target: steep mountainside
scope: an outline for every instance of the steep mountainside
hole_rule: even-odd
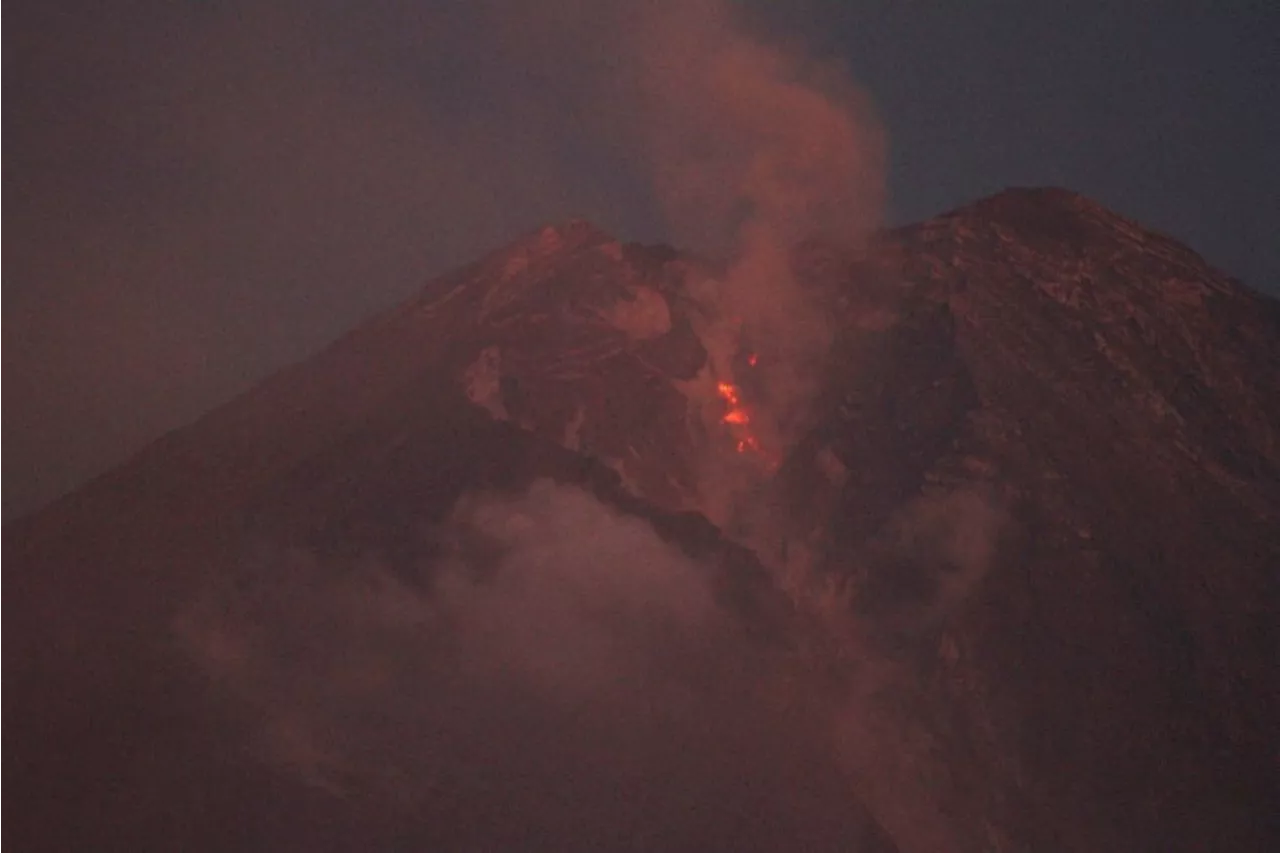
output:
[[[775,773],[775,792],[812,775],[814,814],[843,813],[820,835],[824,844],[899,851],[1277,849],[1280,836],[1270,805],[1280,785],[1277,570],[1280,553],[1280,305],[1220,275],[1185,248],[1063,190],[1014,190],[881,237],[857,254],[813,243],[795,249],[796,277],[836,330],[810,409],[785,444],[756,439],[750,420],[774,351],[767,340],[733,339],[732,376],[715,376],[708,355],[734,326],[715,313],[715,267],[665,248],[622,244],[582,221],[545,229],[426,287],[421,294],[5,532],[9,626],[6,780],[18,797],[11,837],[54,848],[88,844],[193,848],[513,843],[462,825],[495,818],[443,793],[404,804],[290,780],[243,749],[253,723],[191,657],[175,627],[207,584],[265,547],[341,566],[371,560],[429,584],[451,552],[458,508],[478,492],[520,493],[542,478],[583,488],[622,516],[641,518],[701,567],[717,596],[761,648],[787,649],[840,698],[827,750],[842,756],[835,770],[812,755]],[[650,837],[650,847],[714,846],[721,829]],[[800,835],[783,820],[751,837],[763,848]],[[509,831],[540,825],[534,818],[508,815]]]

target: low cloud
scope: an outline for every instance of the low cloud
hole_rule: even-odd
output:
[[[449,555],[431,566],[394,566],[371,561],[336,564],[305,553],[263,552],[228,580],[211,588],[181,620],[180,633],[205,670],[246,710],[261,758],[280,772],[342,800],[369,799],[425,817],[427,839],[457,847],[491,847],[522,839],[541,849],[633,848],[844,849],[867,828],[843,772],[830,753],[830,706],[814,682],[805,684],[792,649],[751,637],[735,610],[716,591],[711,567],[694,561],[660,538],[646,522],[620,515],[579,490],[541,482],[521,497],[471,496],[440,533]]]

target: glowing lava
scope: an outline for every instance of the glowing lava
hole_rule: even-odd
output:
[[[729,427],[729,431],[735,441],[735,448],[738,453],[754,452],[762,455],[771,467],[776,464],[770,457],[762,453],[762,447],[753,427],[751,414],[741,401],[741,389],[731,382],[722,380],[717,383],[717,392],[725,405],[725,411],[721,418],[721,422]],[[752,367],[756,366],[759,357],[754,353],[748,353],[747,364]]]
[[[727,410],[720,420],[729,425],[736,440],[736,451],[743,454],[748,450],[759,451],[758,439],[751,433],[751,418],[747,410],[742,406],[739,389],[732,383],[721,381],[717,383],[717,392],[726,405]]]

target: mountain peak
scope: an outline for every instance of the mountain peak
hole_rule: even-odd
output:
[[[1017,186],[1009,187],[941,214],[938,218],[945,218],[960,215],[989,215],[1005,212],[1036,210],[1042,213],[1053,213],[1070,216],[1108,214],[1117,215],[1100,202],[1073,190],[1055,186]]]
[[[1152,286],[1164,279],[1201,280],[1209,289],[1238,295],[1243,289],[1237,281],[1210,267],[1201,256],[1180,241],[1141,224],[1084,195],[1058,187],[1018,187],[1005,190],[944,213],[918,224],[894,230],[894,234],[909,234],[913,240],[994,240],[1010,248],[1016,247],[1045,254],[1104,262],[1108,258],[1131,259],[1140,255],[1162,268],[1127,278]]]
[[[1148,229],[1124,217],[1095,200],[1068,189],[1051,187],[1012,187],[933,217],[931,223],[966,223],[1017,229],[1030,235],[1037,234],[1042,237],[1055,232],[1084,243],[1095,239],[1107,230],[1119,230],[1148,239],[1155,235]]]

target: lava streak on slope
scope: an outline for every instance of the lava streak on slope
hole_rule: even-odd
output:
[[[730,426],[730,431],[736,440],[736,450],[741,453],[759,449],[759,443],[751,431],[751,419],[746,409],[742,407],[739,390],[734,384],[721,380],[717,385],[717,392],[725,403],[727,409],[720,421]]]
[[[751,414],[742,401],[740,387],[729,381],[722,380],[717,382],[717,393],[724,403],[725,411],[720,421],[727,426],[735,442],[735,450],[743,455],[749,451],[761,455],[766,461],[770,461],[764,453],[759,439],[753,426]],[[746,361],[753,367],[757,362],[757,355],[751,354]]]

